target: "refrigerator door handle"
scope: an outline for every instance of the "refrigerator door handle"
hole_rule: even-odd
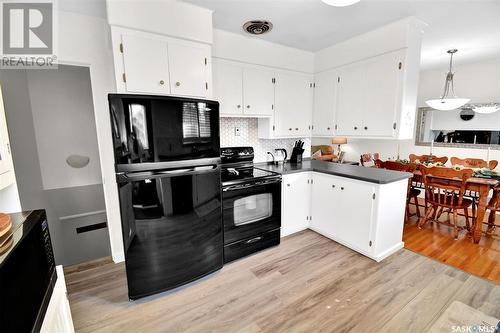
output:
[[[215,165],[202,166],[190,168],[185,168],[166,170],[161,170],[144,172],[126,173],[117,173],[116,175],[118,184],[119,183],[144,180],[148,179],[165,178],[171,177],[190,175],[199,175],[216,171],[220,171],[220,165],[213,164]]]

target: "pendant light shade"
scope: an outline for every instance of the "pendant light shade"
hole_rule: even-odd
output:
[[[471,100],[467,98],[459,98],[455,96],[454,89],[454,85],[453,81],[454,73],[452,72],[452,68],[453,54],[457,52],[457,49],[447,50],[447,53],[450,54],[450,61],[449,70],[446,76],[444,91],[442,96],[438,99],[427,100],[426,104],[430,107],[437,110],[447,111],[456,109],[461,107]]]
[[[343,7],[352,5],[360,1],[361,0],[322,0],[324,3],[330,5],[330,6]]]
[[[491,103],[489,104],[477,105],[473,105],[472,108],[473,111],[480,114],[491,114],[500,111],[500,103]]]
[[[445,98],[443,99],[435,99],[426,101],[426,104],[430,107],[437,110],[446,111],[458,109],[470,101],[470,99],[464,98]]]

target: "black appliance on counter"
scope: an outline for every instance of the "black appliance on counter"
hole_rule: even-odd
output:
[[[46,215],[44,209],[19,213],[10,214],[12,225],[11,229],[4,235],[0,237],[0,332],[39,332],[57,279],[53,253]]]
[[[281,174],[256,168],[253,166],[254,152],[253,147],[231,147],[221,149],[223,205],[224,239],[224,261],[229,262],[280,243],[281,211]]]
[[[114,145],[116,174],[119,194],[129,299],[135,299],[180,286],[220,269],[223,264],[223,241],[220,170],[219,115],[219,102],[175,97],[109,94],[109,98]]]

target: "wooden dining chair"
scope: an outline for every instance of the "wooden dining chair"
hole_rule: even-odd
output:
[[[380,159],[380,154],[378,153],[365,153],[360,156],[360,165],[363,166],[371,166],[375,165],[375,161]]]
[[[423,178],[425,190],[425,199],[428,206],[424,218],[419,221],[419,228],[421,228],[430,220],[436,220],[436,216],[440,216],[439,211],[446,208],[453,212],[453,218],[454,238],[458,240],[458,210],[463,210],[466,222],[466,226],[469,231],[471,226],[468,212],[468,208],[472,205],[472,200],[464,197],[467,180],[472,176],[473,172],[471,169],[455,170],[451,168],[435,167],[430,168],[422,167],[421,170]]]
[[[410,162],[416,163],[414,162],[418,161],[421,163],[427,162],[431,159],[431,155],[420,155],[410,154],[409,157]],[[448,157],[444,156],[443,157],[439,157],[432,155],[432,161],[435,162],[439,162],[445,165],[448,160]]]
[[[498,164],[498,161],[494,160],[492,160],[488,162],[482,159],[470,158],[461,159],[457,157],[451,157],[450,161],[452,165],[458,165],[463,166],[469,168],[484,168],[489,167],[490,171],[496,168]]]
[[[486,232],[486,234],[492,236],[499,237],[500,235],[498,232],[495,232],[496,227],[500,227],[500,225],[496,224],[496,213],[500,211],[500,185],[493,189],[493,195],[490,201],[489,202],[487,209],[489,210],[489,217],[487,222],[486,223],[488,226]]]
[[[405,219],[406,223],[410,217],[416,214],[419,220],[420,218],[420,213],[418,203],[418,197],[421,192],[420,190],[412,187],[412,178],[409,178],[408,183],[406,204]],[[417,165],[410,163],[411,164],[406,164],[394,161],[382,161],[378,159],[375,162],[376,167],[391,170],[411,173],[413,174],[416,169]],[[409,207],[413,199],[416,207],[416,213],[412,215],[410,212]]]

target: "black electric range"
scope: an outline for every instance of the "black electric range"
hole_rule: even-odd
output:
[[[275,245],[279,244],[280,240],[281,214],[281,175],[274,172],[260,169],[253,167],[254,151],[252,147],[230,147],[221,149],[221,162],[222,166],[221,173],[223,201],[224,243],[224,262],[229,262]]]

